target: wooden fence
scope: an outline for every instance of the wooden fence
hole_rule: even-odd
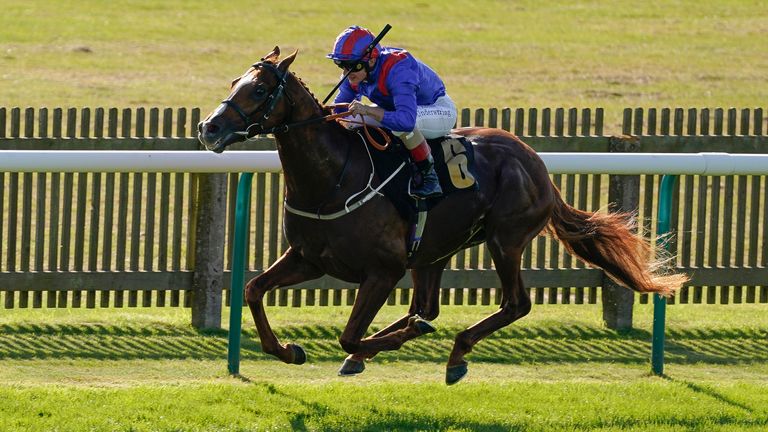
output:
[[[22,307],[172,306],[189,305],[195,268],[203,265],[195,260],[195,232],[201,208],[209,203],[197,200],[199,182],[208,175],[189,174],[93,173],[0,173],[0,294],[5,308]],[[768,206],[766,176],[681,176],[672,223],[678,234],[672,241],[679,269],[692,274],[692,286],[683,290],[674,301],[685,303],[768,302]],[[459,126],[481,125],[511,130],[538,151],[695,152],[765,153],[768,149],[763,110],[710,109],[625,109],[622,136],[604,136],[603,109],[497,109],[461,110]],[[131,149],[186,150],[201,149],[194,135],[200,116],[199,109],[13,109],[0,108],[0,149],[126,150]],[[598,289],[610,285],[600,270],[586,267],[566,253],[556,241],[539,236],[524,253],[524,275],[535,303],[595,303],[606,295]],[[552,175],[568,203],[585,210],[604,210],[611,204],[626,210],[637,210],[642,231],[653,239],[659,176]],[[280,174],[257,173],[254,181],[248,258],[249,276],[257,274],[279,256],[286,247],[281,228],[282,179]],[[442,304],[497,304],[500,294],[490,258],[483,245],[457,253],[443,277]],[[330,277],[268,294],[268,304],[305,305],[351,304],[355,287]],[[227,184],[227,200],[225,240],[225,269],[229,269],[237,175],[221,176]],[[410,278],[405,278],[389,303],[410,303]],[[272,138],[262,137],[231,149],[274,149]],[[229,274],[221,281],[228,293]]]

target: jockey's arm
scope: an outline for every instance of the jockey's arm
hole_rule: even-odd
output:
[[[395,109],[391,111],[384,111],[381,121],[383,125],[391,130],[407,132],[411,131],[415,128],[417,113],[417,88],[414,71],[408,68],[406,62],[401,62],[394,67],[390,73],[387,82],[387,90],[390,92],[391,102]]]
[[[353,101],[347,109],[355,115],[360,115],[372,118],[382,123],[382,125],[394,131],[410,131],[415,128],[417,107],[416,101],[415,90],[411,90],[406,86],[401,87],[393,97],[395,108],[392,112],[378,106],[366,105],[359,101]]]
[[[395,131],[412,131],[415,127],[417,110],[416,85],[413,71],[408,69],[406,63],[395,66],[387,78],[386,86],[391,98],[390,105],[394,105],[394,110],[389,111],[379,106],[370,106],[354,102],[350,104],[349,109],[352,113],[370,117],[380,122],[383,126]]]

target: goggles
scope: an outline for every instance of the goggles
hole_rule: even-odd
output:
[[[339,67],[344,70],[350,70],[354,72],[357,72],[364,69],[365,65],[364,61],[354,60],[350,61],[334,60],[334,63]]]

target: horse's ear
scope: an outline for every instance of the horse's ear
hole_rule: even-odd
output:
[[[294,52],[282,60],[278,65],[278,69],[285,73],[288,69],[297,56],[298,50],[295,50]]]
[[[262,61],[269,61],[275,63],[279,60],[280,52],[279,46],[275,46],[273,50],[262,58]]]

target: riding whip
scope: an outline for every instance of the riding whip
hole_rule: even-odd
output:
[[[370,54],[375,47],[392,27],[387,23],[378,36],[376,36],[366,49],[361,58],[365,58],[369,54]],[[324,106],[327,102],[348,76],[352,72],[351,68],[341,79],[326,97],[323,101]]]

